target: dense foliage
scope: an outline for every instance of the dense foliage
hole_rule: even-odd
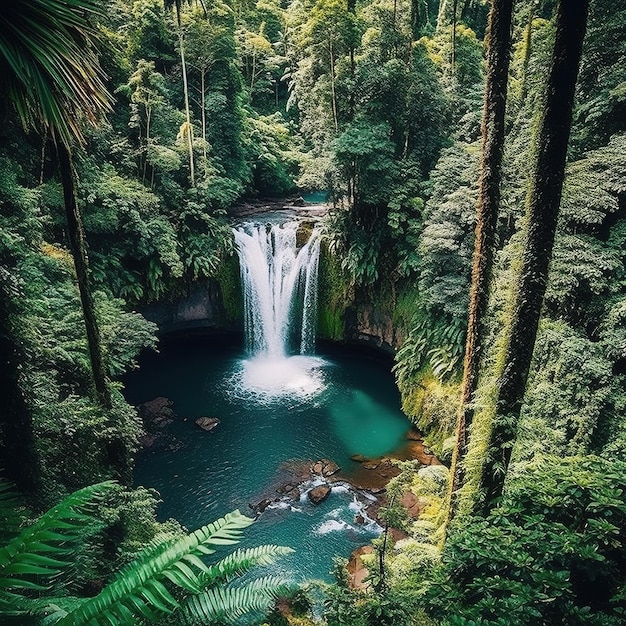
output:
[[[114,477],[128,483],[143,426],[134,408],[124,401],[119,380],[143,349],[157,346],[156,327],[134,311],[150,303],[179,297],[196,282],[220,278],[235,249],[227,216],[237,200],[312,190],[329,191],[330,204],[321,274],[320,334],[335,340],[355,335],[361,310],[380,310],[395,326],[389,346],[397,349],[395,370],[405,408],[443,461],[449,460],[462,375],[481,153],[481,124],[488,3],[477,0],[279,0],[180,2],[157,0],[108,0],[99,8],[95,2],[15,2],[0,28],[0,65],[8,79],[0,89],[0,386],[6,392],[0,424],[0,457],[4,476],[16,482],[36,512],[55,505],[71,492]],[[424,504],[420,520],[410,521],[393,505],[386,515],[409,536],[386,549],[368,590],[349,590],[345,577],[329,592],[324,620],[329,624],[623,624],[624,616],[624,474],[626,381],[626,8],[622,1],[592,0],[577,86],[563,194],[544,306],[502,500],[486,515],[468,512],[444,532],[447,468],[405,468],[388,493],[412,492]],[[495,261],[472,435],[475,444],[467,459],[468,481],[475,479],[488,447],[492,400],[525,241],[525,206],[555,29],[555,2],[523,0],[515,5]],[[176,522],[155,523],[156,494],[116,485],[92,504],[99,531],[79,543],[73,580],[54,579],[54,594],[74,596],[64,613],[97,604],[92,586],[138,554],[160,532],[181,538]],[[75,195],[85,231],[89,285],[82,284],[68,211],[64,149],[71,153]],[[86,339],[83,289],[92,293],[109,401],[95,394],[92,347]],[[33,550],[25,573],[45,575],[53,563]],[[81,534],[82,509],[65,530]],[[123,622],[131,605],[120,601],[114,619]],[[181,598],[167,590],[163,603],[170,610]],[[198,590],[182,574],[172,585]],[[195,606],[208,619],[211,603]],[[42,39],[29,29],[39,19]],[[15,47],[17,33],[30,45]],[[292,625],[309,618],[291,616]]]

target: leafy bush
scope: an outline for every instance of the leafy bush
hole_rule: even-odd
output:
[[[434,615],[447,625],[516,626],[543,624],[567,624],[571,626],[619,626],[626,620],[626,598],[624,594],[626,575],[626,503],[622,495],[626,492],[626,463],[588,456],[567,458],[545,457],[515,467],[501,505],[485,519],[472,517],[460,528],[452,529],[443,554],[443,563],[427,594],[427,603]]]

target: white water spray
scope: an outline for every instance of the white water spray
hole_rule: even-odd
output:
[[[245,362],[241,381],[244,388],[268,398],[287,395],[309,396],[323,389],[319,368],[323,360],[301,355],[309,355],[314,351],[317,303],[317,285],[320,238],[315,229],[301,249],[297,247],[298,221],[284,224],[263,225],[245,224],[234,231],[239,256],[244,299],[245,331],[247,348],[250,358]]]

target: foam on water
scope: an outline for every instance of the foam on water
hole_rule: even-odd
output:
[[[252,358],[243,360],[231,379],[231,392],[237,395],[263,403],[270,401],[288,398],[296,400],[310,400],[324,391],[327,385],[323,370],[326,364],[325,360],[318,357],[300,355],[288,357],[272,356],[263,354]]]

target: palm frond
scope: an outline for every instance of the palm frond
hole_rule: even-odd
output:
[[[240,540],[242,531],[254,521],[236,510],[222,518],[191,533],[184,537],[149,546],[132,562],[122,568],[112,582],[104,588],[100,594],[87,600],[79,607],[69,613],[56,623],[63,626],[83,624],[115,626],[128,623],[132,616],[140,616],[154,622],[164,613],[170,613],[179,607],[179,603],[165,585],[166,580],[187,591],[198,594],[202,589],[201,576],[210,569],[199,557],[213,553],[215,547],[234,544]]]
[[[107,91],[94,43],[99,37],[97,26],[91,20],[102,13],[102,5],[96,0],[14,0],[4,6],[0,16],[0,70],[4,83],[3,90],[15,107],[25,127],[44,126],[38,130],[47,130],[53,138],[69,146],[73,140],[82,141],[81,121],[86,120],[95,123],[99,116],[110,109],[111,98]]]
[[[203,624],[231,622],[245,614],[266,612],[275,600],[289,590],[290,586],[286,581],[274,576],[259,577],[245,586],[231,587],[214,587],[198,595],[189,597],[181,613],[186,624]]]
[[[86,524],[94,521],[91,512],[95,502],[116,484],[111,480],[78,490],[41,516],[38,520],[23,530],[3,547],[0,548],[0,602],[19,596],[20,591],[29,589],[42,591],[48,588],[51,580],[58,575],[70,563],[64,558],[72,553],[75,542],[84,537]]]

